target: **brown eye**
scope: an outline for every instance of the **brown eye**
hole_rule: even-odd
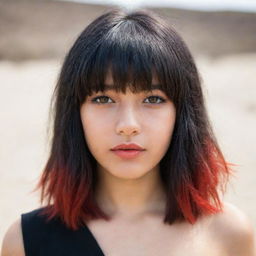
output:
[[[113,103],[108,101],[110,99],[112,101],[108,96],[100,96],[93,98],[91,101],[96,104],[102,104]],[[148,100],[150,101],[145,103],[155,104],[160,104],[165,102],[166,100],[159,96],[153,95],[154,96],[149,96],[146,100],[150,99]]]
[[[165,101],[162,97],[158,96],[151,96],[146,99],[150,99],[150,103],[156,104],[160,104],[165,102]],[[160,99],[160,103],[159,101]]]
[[[107,96],[100,96],[93,98],[91,101],[94,103],[99,104],[103,104],[108,103],[108,99],[111,99]]]

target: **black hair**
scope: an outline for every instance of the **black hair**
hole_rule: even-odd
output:
[[[51,153],[37,187],[42,189],[41,200],[48,199],[48,206],[53,199],[53,206],[47,210],[50,217],[60,215],[68,226],[76,229],[82,219],[93,218],[108,218],[94,199],[93,191],[97,183],[96,161],[88,149],[84,136],[80,115],[80,108],[88,95],[105,89],[105,79],[108,72],[112,74],[115,90],[124,93],[129,86],[135,92],[151,89],[153,75],[157,76],[161,88],[174,103],[176,110],[176,120],[171,143],[165,155],[160,162],[160,172],[167,195],[165,222],[172,223],[177,220],[186,220],[193,224],[198,217],[204,214],[211,214],[222,210],[222,205],[216,188],[220,185],[224,185],[230,171],[220,150],[210,125],[205,106],[199,75],[193,58],[186,44],[172,26],[163,18],[149,10],[125,11],[121,9],[112,9],[98,17],[84,29],[77,39],[65,58],[54,93],[54,126]]]

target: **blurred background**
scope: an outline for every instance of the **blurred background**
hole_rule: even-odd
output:
[[[165,17],[183,37],[195,58],[201,76],[209,114],[219,142],[227,161],[236,164],[233,168],[236,173],[230,180],[224,199],[234,204],[247,214],[256,229],[256,205],[255,201],[256,189],[256,58],[256,1],[223,0],[193,1],[178,0],[117,1],[93,1],[13,0],[0,0],[0,134],[1,138],[0,151],[0,242],[9,225],[23,213],[39,207],[39,192],[32,193],[47,159],[49,148],[49,139],[47,135],[49,105],[54,86],[64,57],[74,41],[87,24],[107,10],[114,7],[121,6],[126,9],[142,8],[151,9]]]

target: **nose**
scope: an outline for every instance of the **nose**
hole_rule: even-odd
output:
[[[116,127],[116,133],[122,135],[129,136],[136,135],[140,133],[141,129],[138,118],[139,116],[138,112],[132,107],[126,107],[121,110],[119,114],[119,118]]]

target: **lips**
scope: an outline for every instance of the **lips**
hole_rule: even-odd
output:
[[[118,145],[111,149],[111,152],[112,150],[114,154],[123,159],[130,160],[144,154],[145,149],[140,146],[139,145],[134,143],[129,143],[131,144],[122,144]]]
[[[121,150],[127,150],[127,151],[131,150],[142,151],[146,149],[144,149],[140,146],[139,145],[134,143],[129,143],[131,144],[121,144],[116,146],[111,149],[112,151]]]

